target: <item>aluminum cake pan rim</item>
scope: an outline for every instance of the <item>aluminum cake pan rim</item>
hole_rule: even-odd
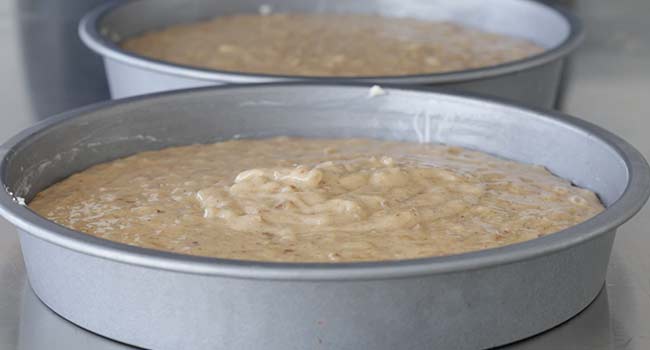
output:
[[[492,267],[535,258],[570,248],[615,229],[628,220],[642,208],[650,195],[650,168],[641,153],[621,138],[593,124],[555,111],[526,107],[514,103],[481,97],[466,93],[448,93],[426,89],[391,87],[387,91],[411,93],[422,93],[442,99],[484,104],[525,113],[576,129],[607,145],[625,162],[628,174],[628,181],[623,194],[603,212],[584,222],[553,234],[521,243],[454,255],[392,261],[337,263],[286,263],[250,261],[193,256],[132,246],[99,238],[63,227],[38,215],[23,205],[18,204],[5,183],[8,170],[8,159],[16,150],[52,127],[92,112],[139,103],[155,103],[168,97],[209,92],[226,94],[235,92],[239,89],[273,89],[279,87],[367,89],[368,84],[348,84],[286,83],[217,86],[159,93],[100,103],[63,113],[40,122],[21,132],[0,146],[0,173],[3,190],[0,190],[0,213],[22,231],[57,245],[86,254],[119,262],[159,269],[193,274],[214,275],[238,278],[275,280],[358,280],[396,278],[435,274],[441,274]]]
[[[467,82],[516,73],[552,62],[569,54],[581,44],[585,36],[581,22],[576,16],[565,10],[529,0],[520,0],[541,8],[555,12],[569,25],[569,35],[559,44],[536,55],[496,65],[452,72],[440,73],[388,76],[336,77],[279,75],[270,74],[238,72],[193,67],[147,57],[126,51],[100,34],[97,27],[101,20],[112,11],[131,2],[127,1],[118,1],[99,6],[86,14],[79,23],[78,32],[81,39],[90,49],[103,56],[128,65],[148,70],[182,77],[210,81],[224,81],[234,83],[258,83],[263,82],[316,80],[324,83],[361,81],[385,84],[442,84]]]

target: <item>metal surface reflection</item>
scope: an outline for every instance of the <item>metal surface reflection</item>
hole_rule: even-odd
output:
[[[79,327],[59,316],[40,301],[31,288],[27,285],[24,289],[18,345],[18,349],[23,350],[54,349],[66,349],[70,350],[81,349],[114,350],[139,349],[134,347],[102,337]],[[613,341],[609,311],[609,305],[606,286],[594,301],[582,312],[572,319],[549,331],[523,341],[499,348],[497,350],[542,350],[551,349],[562,350],[577,349],[606,350],[613,349]]]
[[[546,332],[536,336],[508,346],[497,348],[500,350],[545,350],[549,349],[560,350],[597,350],[614,349],[614,343],[613,333],[611,325],[607,288],[605,285],[600,293],[592,303],[578,315],[566,322]]]
[[[64,349],[70,350],[81,349],[112,350],[133,349],[137,348],[113,341],[90,332],[77,326],[61,317],[41,302],[30,287],[26,284],[23,294],[21,316],[18,343],[19,350]]]
[[[107,85],[101,59],[82,44],[77,34],[78,20],[83,14],[107,0],[88,0],[82,1],[60,0],[16,0],[16,10],[19,17],[19,40],[23,63],[24,74],[35,117],[40,119],[53,114],[109,98]]]

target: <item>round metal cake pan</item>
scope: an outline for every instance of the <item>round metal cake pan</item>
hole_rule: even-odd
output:
[[[391,88],[383,95],[369,98],[367,86],[286,84],[242,85],[173,92],[104,103],[47,119],[14,137],[0,148],[0,178],[5,191],[0,191],[0,213],[17,226],[31,287],[50,308],[80,326],[125,343],[156,349],[432,349],[466,349],[487,348],[516,341],[555,326],[576,314],[594,299],[603,284],[616,229],[640,209],[650,194],[650,170],[642,155],[623,140],[597,126],[554,112],[529,109],[503,102],[437,92]],[[514,245],[457,255],[411,260],[336,264],[251,262],[181,255],[120,244],[64,228],[39,216],[21,203],[55,182],[88,166],[142,151],[171,146],[240,138],[259,138],[279,135],[314,137],[361,137],[443,143],[473,148],[515,160],[545,165],[554,173],[596,192],[608,209],[585,222],[552,235]]]
[[[112,97],[118,98],[177,89],[234,83],[257,83],[307,79],[323,82],[343,82],[360,81],[380,84],[418,85],[481,93],[507,98],[533,106],[551,107],[556,103],[564,59],[578,46],[583,36],[581,25],[574,16],[531,0],[504,0],[494,1],[472,0],[359,0],[355,1],[341,0],[263,0],[218,1],[212,0],[139,0],[113,2],[98,8],[86,15],[80,23],[80,35],[85,44],[103,57]],[[445,20],[488,31],[531,40],[546,49],[543,53],[528,58],[490,67],[448,73],[385,77],[341,78],[288,76],[241,73],[203,69],[161,61],[137,55],[122,49],[118,43],[123,39],[149,30],[237,13],[257,13],[262,4],[268,5],[276,12],[325,12],[374,14],[417,18],[425,20]]]

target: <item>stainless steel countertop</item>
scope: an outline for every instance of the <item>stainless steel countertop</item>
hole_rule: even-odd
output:
[[[0,117],[0,142],[19,130],[50,114],[106,98],[107,94],[99,60],[84,49],[76,39],[73,24],[79,14],[102,0],[0,0],[0,73],[0,104],[5,112]],[[650,11],[650,0],[584,0],[577,2],[577,12],[585,20],[589,38],[575,57],[564,108],[567,112],[605,127],[624,137],[650,158],[650,139],[646,136],[650,126],[650,118],[645,112],[650,109],[650,31],[650,23],[646,18]],[[650,236],[645,228],[650,227],[650,205],[619,230],[610,263],[606,285],[596,301],[576,318],[548,332],[503,349],[650,349]],[[18,241],[12,226],[0,218],[0,349],[125,349],[129,347],[98,336],[79,328],[57,316],[38,300],[28,287]]]

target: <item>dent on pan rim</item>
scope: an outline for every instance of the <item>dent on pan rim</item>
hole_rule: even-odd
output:
[[[214,275],[241,278],[279,280],[352,280],[394,278],[486,268],[534,258],[567,249],[615,229],[629,219],[641,209],[650,195],[650,168],[641,153],[621,138],[591,123],[555,111],[525,107],[514,103],[480,97],[475,94],[445,92],[395,86],[389,88],[394,91],[419,92],[442,98],[461,100],[465,102],[488,104],[511,110],[515,109],[578,129],[612,148],[625,163],[628,171],[628,182],[622,195],[604,211],[587,221],[550,235],[524,242],[505,246],[454,255],[392,261],[337,263],[291,263],[250,261],[193,256],[132,246],[99,238],[58,225],[38,215],[26,207],[17,203],[4,182],[8,170],[7,155],[21,145],[51,128],[67,121],[94,111],[148,101],[153,102],[174,95],[189,95],[193,93],[212,90],[260,89],[287,86],[299,86],[305,88],[331,87],[368,89],[367,84],[285,83],[233,85],[199,88],[170,92],[166,92],[99,103],[48,118],[17,134],[0,147],[0,178],[4,190],[0,189],[0,213],[22,231],[67,249],[119,262],[184,273]]]
[[[224,81],[234,83],[251,83],[304,80],[316,80],[324,82],[345,82],[362,81],[386,84],[434,84],[467,82],[502,75],[510,74],[540,66],[566,56],[579,46],[584,38],[584,32],[580,20],[569,12],[564,10],[528,0],[519,0],[529,2],[534,5],[554,11],[562,17],[569,26],[569,33],[566,39],[555,47],[545,50],[539,54],[506,63],[485,67],[452,72],[395,76],[332,77],[276,75],[270,74],[237,72],[193,67],[155,59],[139,55],[125,50],[99,33],[98,26],[102,19],[112,11],[130,2],[122,0],[99,6],[84,16],[79,24],[79,35],[81,39],[89,48],[103,56],[126,64],[148,70],[184,77],[208,81]]]

